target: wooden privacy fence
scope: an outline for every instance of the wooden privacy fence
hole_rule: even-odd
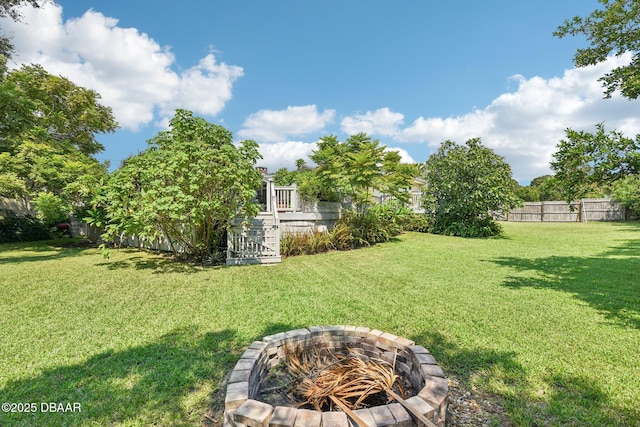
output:
[[[601,198],[599,199],[582,199],[581,201],[568,203],[563,201],[526,202],[524,206],[513,210],[507,214],[505,219],[503,214],[501,219],[516,222],[579,222],[602,221],[624,221],[626,218],[626,209],[619,203],[615,202],[610,198]]]

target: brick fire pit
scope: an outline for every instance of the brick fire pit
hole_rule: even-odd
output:
[[[444,373],[428,350],[421,346],[416,346],[414,342],[388,333],[363,327],[347,326],[322,326],[284,332],[265,337],[260,341],[253,342],[238,361],[229,378],[225,399],[224,427],[261,427],[265,426],[284,427],[349,427],[357,425],[343,412],[322,412],[283,406],[273,406],[259,400],[260,385],[270,369],[283,361],[286,356],[285,345],[317,346],[331,350],[355,349],[369,357],[395,363],[396,374],[404,376],[418,393],[406,399],[406,403],[440,427],[445,426],[448,386]],[[397,426],[406,427],[422,425],[401,404],[394,402],[389,404],[353,411],[359,418],[370,426]]]

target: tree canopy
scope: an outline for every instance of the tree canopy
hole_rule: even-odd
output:
[[[551,165],[556,174],[554,180],[562,189],[564,200],[576,200],[594,192],[600,192],[604,189],[613,190],[629,206],[638,204],[631,199],[637,196],[638,175],[640,171],[640,134],[632,139],[615,130],[607,133],[601,122],[594,133],[566,129],[566,139],[561,140]],[[612,54],[618,56],[628,52],[633,56],[628,65],[618,67],[600,78],[605,88],[605,97],[610,97],[617,89],[624,96],[630,99],[637,99],[640,93],[640,3],[636,0],[598,0],[604,7],[583,18],[577,16],[561,25],[554,34],[559,37],[570,35],[585,35],[590,44],[588,48],[578,49],[574,58],[575,66],[582,67],[597,64],[604,61]]]
[[[403,202],[407,202],[410,196],[408,191],[411,187],[413,178],[417,175],[417,166],[400,163],[401,157],[396,151],[385,151],[386,147],[380,144],[379,140],[374,140],[364,132],[349,136],[344,142],[339,142],[336,136],[323,136],[310,157],[317,165],[315,172],[319,183],[322,188],[331,188],[342,197],[349,197],[357,208],[363,209],[371,202],[372,192],[375,188],[384,192]]]
[[[232,220],[238,216],[251,217],[258,213],[259,205],[254,202],[256,191],[261,185],[263,177],[254,165],[260,157],[257,143],[248,139],[234,146],[231,132],[220,126],[210,123],[186,110],[178,110],[170,122],[170,130],[162,132],[148,142],[150,147],[140,154],[126,160],[123,166],[111,175],[100,196],[95,199],[96,208],[93,212],[94,218],[104,215],[101,219],[106,223],[106,238],[110,240],[134,236],[143,240],[154,241],[160,238],[168,238],[174,252],[183,251],[187,254],[205,261],[215,257],[226,231]]]
[[[508,211],[519,204],[519,200],[514,192],[511,169],[501,156],[481,144],[480,137],[467,140],[464,146],[451,141],[445,141],[436,152],[431,155],[425,164],[426,193],[425,197],[428,211],[433,215],[435,220],[433,232],[439,234],[473,237],[489,236],[499,233],[500,227],[492,218],[492,211]]]
[[[613,194],[614,200],[621,203],[636,212],[636,214],[640,214],[640,175],[630,175],[619,181],[614,185]]]
[[[554,179],[561,185],[563,199],[570,201],[580,199],[597,187],[610,185],[628,176],[640,174],[640,134],[634,139],[626,137],[621,133],[616,131],[606,132],[604,124],[596,124],[596,132],[577,131],[570,129],[566,129],[566,138],[560,141],[557,152],[553,156],[551,167],[556,173]]]
[[[107,166],[99,162],[94,156],[105,148],[96,139],[96,134],[113,132],[118,126],[110,108],[99,104],[100,96],[96,92],[76,85],[66,78],[52,75],[36,64],[20,68],[0,77],[0,160],[0,196],[12,198],[36,199],[44,196],[49,201],[54,200],[44,194],[53,195],[67,206],[62,210],[70,210],[72,205],[78,205],[87,189],[107,173]]]
[[[516,182],[514,185],[517,196],[526,202],[551,201],[562,200],[563,196],[562,190],[552,175],[545,175],[533,178],[528,186],[521,186]]]
[[[598,0],[605,8],[596,10],[586,17],[576,16],[567,20],[555,30],[554,35],[561,38],[570,35],[584,35],[590,44],[587,48],[578,49],[574,57],[574,62],[577,67],[584,67],[597,64],[604,61],[612,54],[618,56],[628,52],[632,54],[631,64],[617,67],[600,78],[605,88],[605,96],[610,97],[615,90],[620,90],[623,96],[632,99],[637,99],[640,94],[640,3],[636,0]]]

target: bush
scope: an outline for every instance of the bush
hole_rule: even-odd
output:
[[[405,230],[405,226],[412,214],[412,211],[407,207],[393,200],[386,203],[375,205],[370,208],[367,213],[375,216],[377,220],[385,229],[391,237],[398,235]]]
[[[432,227],[432,220],[425,214],[415,214],[399,203],[393,202],[374,206],[364,212],[349,210],[344,212],[330,232],[314,230],[307,233],[288,233],[283,235],[281,239],[281,255],[286,256],[292,256],[325,252],[331,249],[343,251],[385,242],[398,235],[405,230],[414,231],[429,232]]]
[[[346,237],[350,235],[347,249],[352,249],[386,241],[391,237],[384,225],[380,222],[380,218],[374,213],[366,212],[362,213],[354,211],[347,211],[342,213],[336,225],[344,227],[349,231],[348,235],[344,232]]]
[[[351,227],[347,224],[338,222],[330,232],[330,242],[333,249],[341,251],[353,249],[354,245],[353,244],[354,238]]]
[[[325,252],[332,248],[331,239],[331,234],[327,231],[321,231],[314,229],[309,232],[303,233],[284,233],[280,241],[281,255],[286,256],[307,255]]]
[[[500,226],[491,219],[491,212],[500,211],[509,211],[521,202],[514,192],[511,169],[504,159],[482,144],[479,138],[468,139],[465,145],[459,145],[451,141],[445,141],[436,153],[432,154],[425,164],[426,193],[424,197],[426,211],[435,216],[432,233],[466,237],[486,237],[500,233]]]
[[[500,234],[502,230],[501,226],[491,218],[471,218],[464,221],[460,221],[452,218],[442,217],[436,217],[432,232],[436,234],[473,238],[495,236]]]
[[[631,175],[633,176],[628,176],[614,184],[614,193],[613,191],[614,201],[622,203],[626,207],[637,213],[640,213],[640,175]]]
[[[405,219],[404,226],[404,231],[412,231],[425,233],[429,233],[432,231],[434,224],[434,218],[426,214],[412,213]]]
[[[333,231],[334,236],[332,242],[336,248],[349,249],[353,249],[358,247],[367,246],[388,241],[393,237],[399,235],[403,230],[406,219],[410,213],[406,208],[393,204],[383,204],[375,206],[364,212],[349,211],[343,212]]]
[[[170,249],[174,254],[208,263],[217,259],[220,245],[224,242],[224,234],[234,219],[240,217],[247,222],[259,213],[260,205],[254,202],[257,188],[262,187],[262,174],[254,167],[259,155],[257,142],[248,140],[235,144],[231,132],[202,118],[194,117],[190,111],[179,109],[171,120],[169,130],[161,132],[148,142],[149,146],[145,151],[126,160],[121,168],[113,172],[100,194],[94,201],[95,219],[94,225],[106,220],[105,232],[101,237],[106,241],[119,241],[121,236],[135,236],[142,241],[155,241],[159,239],[166,239],[171,242]],[[99,211],[103,207],[106,212],[106,219]]]
[[[61,197],[51,193],[44,192],[40,192],[31,202],[36,210],[38,218],[39,218],[50,226],[68,221],[73,210],[69,204],[64,201]]]
[[[46,240],[51,238],[50,228],[42,221],[32,216],[17,216],[12,210],[0,210],[0,243],[7,243],[29,241]]]

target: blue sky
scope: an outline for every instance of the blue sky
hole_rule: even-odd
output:
[[[283,166],[293,168],[296,158],[307,158],[319,137],[333,133],[342,139],[355,132],[367,132],[389,148],[399,150],[407,161],[423,162],[446,139],[462,143],[470,137],[481,137],[484,144],[506,158],[518,180],[525,185],[533,178],[550,172],[549,161],[566,128],[592,130],[599,121],[632,136],[640,132],[637,103],[617,96],[605,101],[597,78],[614,64],[628,61],[629,57],[611,58],[608,63],[587,69],[573,69],[572,57],[577,47],[586,45],[581,38],[557,39],[551,35],[555,28],[572,15],[585,16],[600,5],[596,0],[541,0],[526,3],[510,0],[440,2],[421,0],[397,2],[373,0],[277,1],[99,1],[61,0],[40,10],[24,9],[22,23],[0,21],[3,30],[13,36],[17,51],[12,66],[40,62],[50,73],[63,75],[102,94],[102,102],[112,108],[122,128],[114,134],[98,137],[107,149],[97,157],[117,167],[122,159],[146,148],[146,141],[164,128],[175,108],[186,108],[232,131],[236,139],[256,139],[264,157],[261,164],[273,170]]]

